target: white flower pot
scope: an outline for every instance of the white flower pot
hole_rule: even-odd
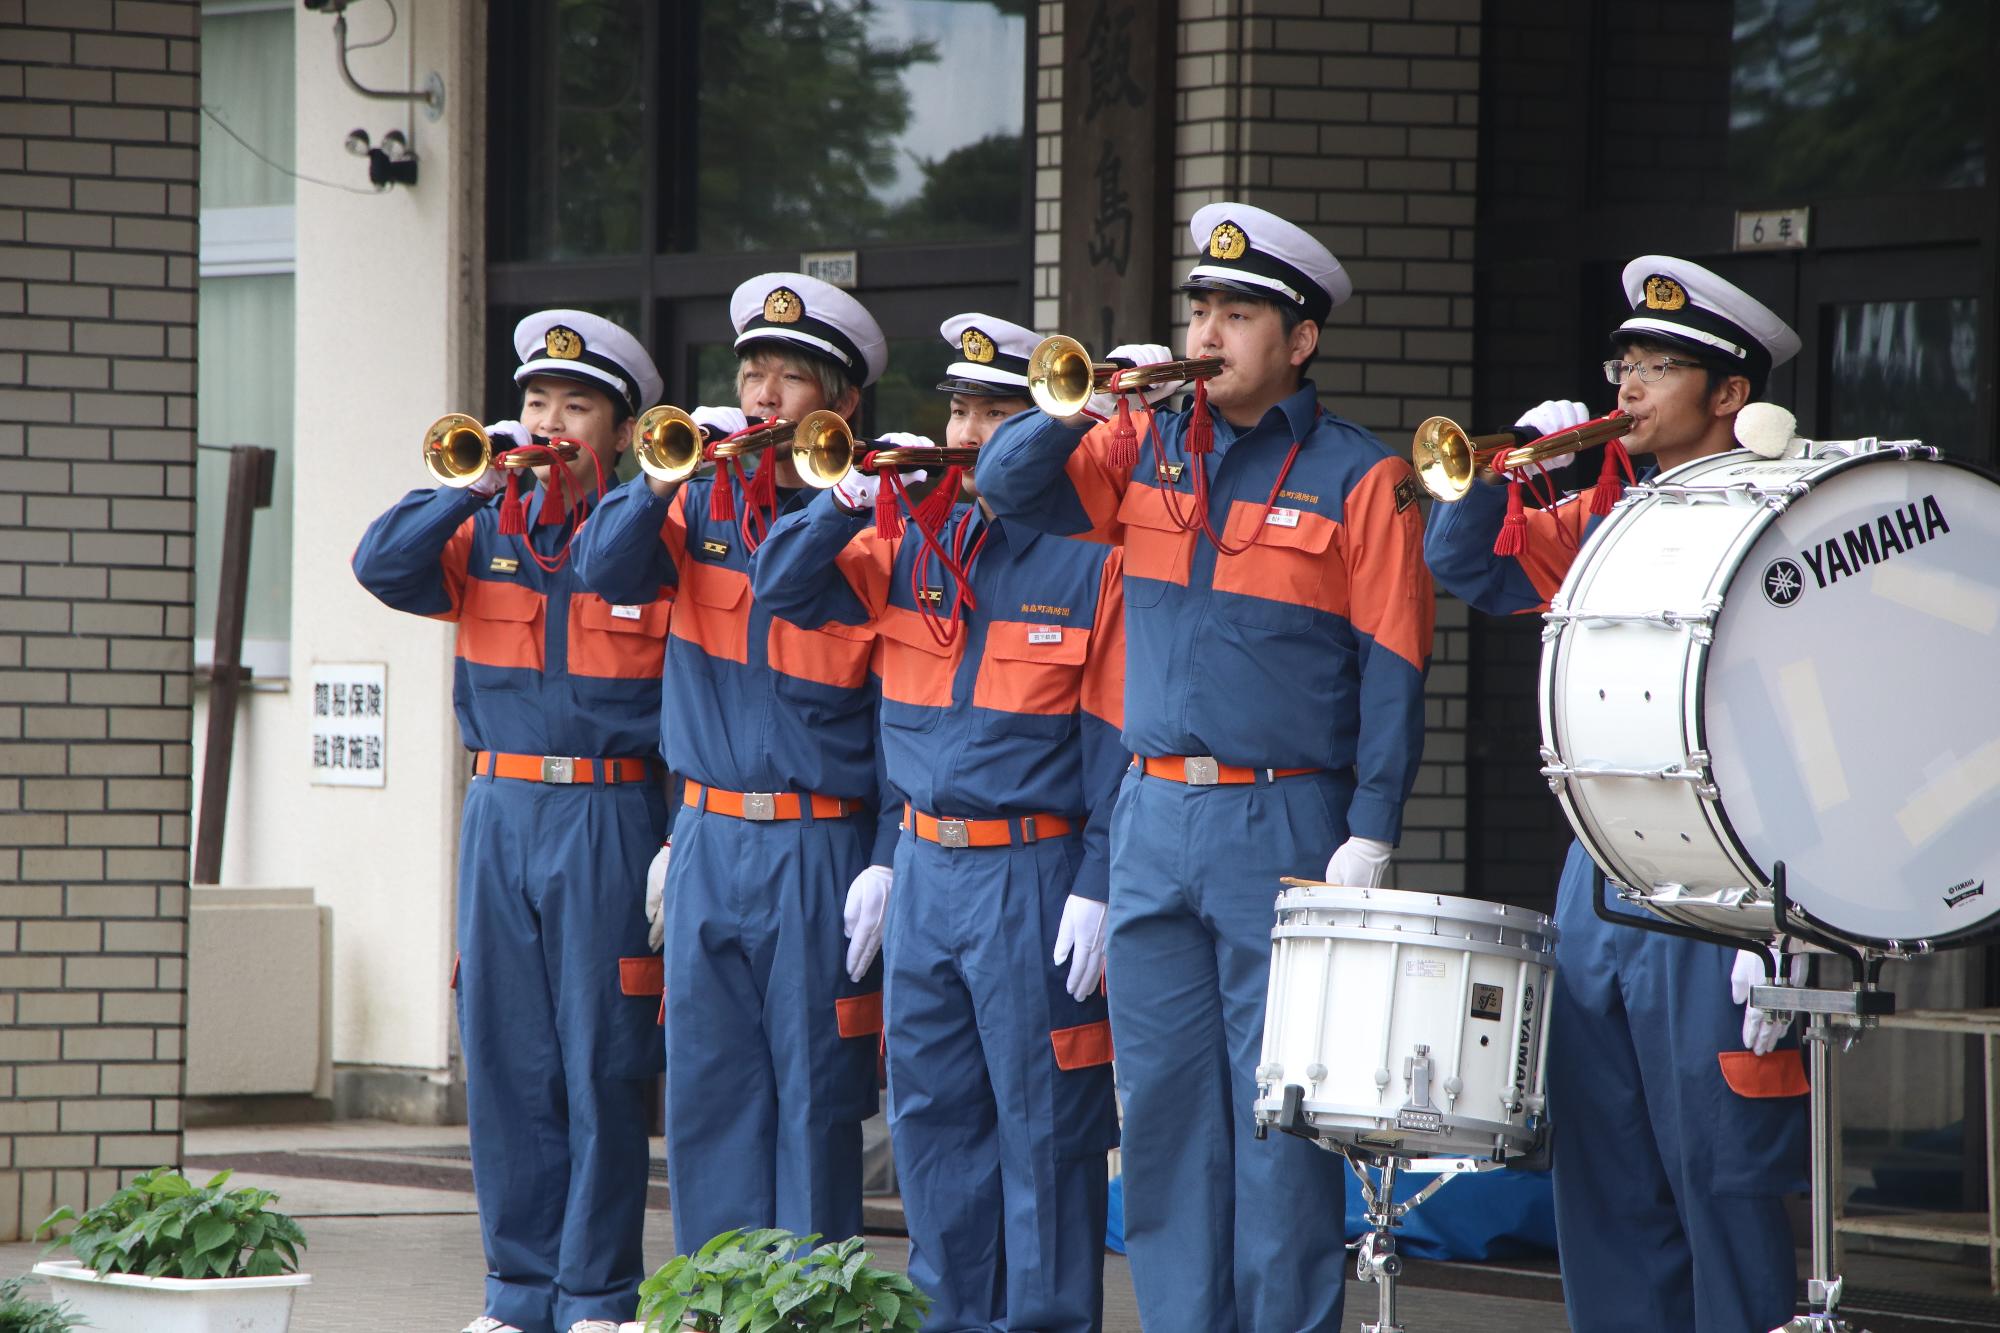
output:
[[[73,1260],[36,1263],[33,1273],[49,1282],[54,1297],[88,1320],[92,1333],[285,1333],[296,1289],[311,1282],[308,1274],[198,1280],[118,1274],[100,1274]]]

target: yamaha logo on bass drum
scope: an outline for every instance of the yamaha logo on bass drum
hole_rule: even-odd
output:
[[[1798,553],[1798,561],[1779,559],[1765,569],[1764,594],[1775,606],[1790,606],[1797,601],[1805,586],[1799,562],[1810,572],[1815,586],[1821,590],[1872,565],[1878,564],[1952,531],[1935,495],[1927,495],[1920,500],[1880,514]]]

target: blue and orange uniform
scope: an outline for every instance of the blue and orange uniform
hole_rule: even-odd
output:
[[[1795,1042],[1761,1057],[1741,1047],[1742,1010],[1730,996],[1733,949],[1605,923],[1593,909],[1594,865],[1580,842],[1572,843],[1557,887],[1557,968],[1551,993],[1547,1060],[1558,1240],[1570,1326],[1580,1332],[1645,1330],[1654,1333],[1737,1333],[1774,1328],[1792,1318],[1797,1263],[1782,1196],[1805,1187],[1804,1075]],[[1600,521],[1583,495],[1571,493],[1549,508],[1525,510],[1522,550],[1506,557],[1493,551],[1508,509],[1505,487],[1477,483],[1463,500],[1431,507],[1424,550],[1438,585],[1486,614],[1535,614],[1544,610]],[[1639,287],[1632,333],[1673,348],[1712,353],[1718,328],[1694,344],[1672,330],[1681,320],[1715,316],[1691,302],[1720,298],[1744,322],[1791,332],[1760,306],[1768,324],[1718,292],[1714,275],[1682,262],[1647,256],[1627,270],[1628,286],[1665,270],[1684,288],[1679,307],[1647,311]],[[1730,346],[1759,348],[1756,328],[1737,328]],[[1640,917],[1644,910],[1613,900],[1614,910]]]
[[[1075,1000],[1051,960],[1068,897],[1107,898],[1111,809],[1130,754],[1119,739],[1125,658],[1119,553],[986,518],[975,504],[958,503],[942,533],[954,552],[977,551],[964,589],[914,532],[888,540],[826,495],[778,525],[759,554],[753,582],[760,602],[798,624],[871,627],[881,641],[881,748],[890,785],[907,799],[884,940],[890,1122],[911,1244],[910,1275],[935,1301],[925,1328],[952,1332],[998,1328],[1080,1333],[1100,1327],[1108,1149],[1117,1142],[1109,1025],[1101,989]]]
[[[500,499],[461,489],[415,490],[369,526],[352,560],[357,579],[389,607],[457,625],[453,700],[463,743],[475,756],[463,811],[457,897],[457,1006],[465,1061],[473,1170],[487,1260],[487,1314],[530,1333],[566,1330],[581,1320],[630,1318],[639,1282],[652,1086],[660,1069],[660,968],[647,943],[641,900],[647,863],[659,848],[666,817],[657,746],[660,670],[670,605],[658,588],[618,606],[581,589],[574,564],[559,561],[576,519],[540,524],[546,489],[528,500],[526,535],[499,534]]]
[[[744,489],[728,478],[690,480],[667,500],[654,495],[643,476],[611,492],[579,535],[574,554],[584,586],[613,601],[648,604],[674,594],[664,673],[657,676],[659,748],[682,787],[665,892],[665,949],[668,1159],[677,1246],[689,1253],[725,1229],[774,1226],[841,1239],[861,1231],[861,1122],[876,1112],[881,1005],[879,964],[857,984],[843,970],[842,896],[860,869],[892,856],[898,815],[883,798],[875,747],[876,695],[869,671],[875,636],[868,630],[806,630],[773,615],[752,592],[745,523],[711,518],[711,487],[729,484],[741,514]],[[799,506],[803,492],[778,490],[779,514]]]
[[[1394,844],[1419,761],[1433,609],[1409,464],[1360,428],[1320,411],[1309,380],[1246,431],[1216,418],[1212,454],[1204,462],[1184,449],[1191,412],[1138,413],[1139,464],[1116,464],[1112,425],[1082,431],[1036,412],[1006,421],[980,455],[978,485],[1001,519],[1122,547],[1128,652],[1124,743],[1138,758],[1125,777],[1113,822],[1108,977],[1124,1107],[1126,1239],[1148,1329],[1330,1329],[1339,1326],[1345,1251],[1326,1219],[1343,1215],[1345,1169],[1338,1157],[1283,1135],[1257,1143],[1251,1109],[1267,988],[1273,899],[1282,875],[1318,878],[1330,850],[1353,834]],[[1194,471],[1208,467],[1208,521],[1233,555],[1182,525],[1198,515]]]

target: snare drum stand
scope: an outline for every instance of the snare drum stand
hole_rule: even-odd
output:
[[[1456,1175],[1498,1169],[1499,1162],[1464,1157],[1404,1158],[1391,1154],[1377,1155],[1350,1145],[1337,1148],[1361,1184],[1370,1230],[1348,1247],[1356,1252],[1356,1280],[1378,1284],[1379,1297],[1377,1322],[1362,1324],[1362,1333],[1408,1333],[1399,1321],[1396,1306],[1396,1281],[1402,1270],[1402,1260],[1396,1248],[1394,1230],[1409,1211],[1421,1205]],[[1406,1202],[1396,1203],[1392,1195],[1398,1170],[1434,1175],[1433,1179]],[[1379,1185],[1372,1183],[1366,1169],[1372,1161],[1380,1175]]]

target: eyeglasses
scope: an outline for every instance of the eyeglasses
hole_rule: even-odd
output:
[[[1620,359],[1610,359],[1603,362],[1603,368],[1606,380],[1614,386],[1621,385],[1627,375],[1635,375],[1640,382],[1650,384],[1660,382],[1669,369],[1676,367],[1693,368],[1702,368],[1702,362],[1668,356],[1663,356],[1644,361],[1628,361]]]

